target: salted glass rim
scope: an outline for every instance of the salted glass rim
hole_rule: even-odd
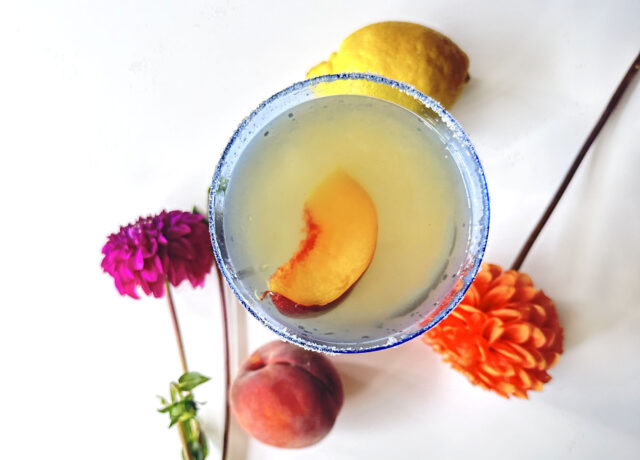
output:
[[[402,344],[428,331],[443,319],[460,303],[480,268],[487,244],[490,216],[489,195],[484,171],[471,141],[460,125],[438,102],[406,83],[369,73],[341,73],[321,76],[298,82],[276,93],[264,101],[241,122],[227,144],[221,157],[216,166],[209,194],[209,230],[215,259],[227,283],[240,303],[261,323],[282,338],[304,348],[331,354],[341,353],[348,354],[378,351]],[[482,190],[482,214],[478,225],[472,225],[470,240],[474,240],[474,234],[479,232],[480,239],[477,251],[473,256],[473,261],[465,275],[461,277],[463,285],[451,299],[446,307],[432,318],[428,323],[414,331],[405,334],[397,333],[391,334],[386,338],[395,338],[380,345],[361,348],[358,343],[335,344],[330,346],[304,339],[290,332],[286,328],[277,328],[269,319],[269,315],[256,311],[239,290],[223,259],[218,241],[218,230],[221,238],[223,229],[217,229],[215,219],[216,192],[218,188],[220,176],[228,156],[238,139],[257,116],[276,102],[289,94],[323,83],[332,83],[340,80],[363,80],[388,86],[398,90],[412,97],[439,116],[446,126],[465,148],[473,161],[473,171],[477,178]],[[459,169],[460,164],[456,161]]]

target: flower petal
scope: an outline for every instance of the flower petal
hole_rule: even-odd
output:
[[[457,311],[458,309],[462,312],[474,314],[482,314],[482,311],[470,305],[460,303],[456,308]]]
[[[498,377],[504,376],[502,372],[496,368],[485,363],[480,365],[480,369],[484,372],[491,376]]]
[[[172,238],[177,238],[186,235],[190,233],[191,229],[188,225],[184,224],[178,224],[172,226],[167,229],[165,233],[167,237]]]
[[[482,309],[486,311],[495,308],[499,307],[503,305],[508,302],[515,292],[517,290],[513,287],[509,286],[498,286],[489,290],[481,301]]]
[[[544,354],[545,360],[547,364],[546,369],[550,369],[552,367],[558,362],[560,355],[560,353],[556,352],[552,352],[550,353],[546,353]]]
[[[516,274],[512,272],[504,272],[499,276],[494,279],[491,283],[490,288],[491,289],[498,286],[509,286],[514,287],[516,282]]]
[[[547,320],[547,314],[546,310],[543,306],[533,303],[535,304],[531,304],[531,309],[530,320],[536,324],[541,325]]]
[[[524,343],[528,341],[531,335],[533,327],[529,323],[519,322],[505,327],[505,335],[511,340],[515,342],[520,344]]]
[[[496,388],[499,392],[501,392],[505,395],[512,394],[516,391],[516,387],[511,383],[503,381],[497,383]]]
[[[500,343],[496,343],[492,345],[492,349],[501,355],[515,362],[521,362],[522,360],[521,356],[507,344]]]
[[[533,286],[533,283],[530,277],[526,274],[521,272],[517,272],[518,276],[516,283],[516,286],[520,288],[520,287],[527,286]]]
[[[134,267],[137,271],[138,270],[142,269],[144,265],[144,259],[143,255],[142,248],[138,248],[135,255],[134,262]]]
[[[524,286],[520,287],[517,287],[516,291],[511,301],[520,302],[530,302],[537,295],[539,291],[535,288],[530,286]]]
[[[504,321],[514,320],[522,318],[522,313],[516,309],[510,308],[503,308],[499,309],[494,309],[487,312],[488,315],[493,316],[499,318]]]
[[[493,381],[490,379],[491,378],[482,372],[479,371],[475,373],[475,377],[476,376],[490,387],[494,386],[493,385]]]
[[[490,318],[485,322],[482,333],[482,336],[486,338],[490,345],[491,344],[501,337],[505,329],[501,320],[497,318]]]
[[[528,389],[532,387],[532,380],[531,378],[525,369],[519,368],[517,373],[520,380],[524,389]]]
[[[142,270],[141,275],[144,280],[149,282],[153,282],[157,280],[158,278],[158,273],[156,270],[152,269],[146,269]]]
[[[477,306],[479,302],[480,298],[480,296],[476,287],[472,284],[466,293],[462,301],[462,303],[473,306]]]
[[[534,326],[532,327],[531,336],[533,346],[537,348],[541,348],[546,344],[547,340],[547,339],[544,333],[540,328]]]
[[[528,350],[516,343],[511,343],[510,345],[524,360],[522,364],[524,368],[534,368],[538,367],[539,362],[533,354],[534,350]]]

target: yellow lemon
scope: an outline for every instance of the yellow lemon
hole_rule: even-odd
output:
[[[403,22],[381,22],[361,28],[343,40],[338,52],[332,53],[328,61],[324,61],[309,70],[307,78],[330,74],[348,72],[368,72],[408,83],[439,102],[446,108],[451,107],[458,97],[468,79],[468,57],[452,40],[440,33],[418,24]],[[397,94],[387,99],[397,99]]]

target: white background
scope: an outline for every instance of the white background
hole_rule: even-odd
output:
[[[106,236],[142,214],[206,204],[205,194],[216,162],[234,128],[262,99],[304,77],[307,69],[333,52],[344,37],[365,24],[382,20],[406,20],[426,24],[452,37],[470,55],[472,79],[452,112],[473,139],[486,170],[493,207],[487,260],[509,266],[619,80],[640,49],[640,1],[513,2],[407,1],[119,1],[100,1],[3,2],[0,8],[0,185],[2,220],[0,227],[0,278],[2,285],[0,329],[0,458],[131,459],[179,459],[179,442],[166,417],[157,413],[155,395],[168,393],[168,382],[180,372],[165,300],[121,298],[99,266]],[[232,459],[382,459],[395,458],[556,459],[640,458],[640,202],[640,88],[636,77],[523,267],[556,302],[566,334],[564,355],[552,371],[553,381],[528,401],[504,399],[472,386],[418,340],[385,352],[334,358],[346,386],[346,402],[333,431],[319,444],[303,451],[282,451],[247,440],[235,424],[232,428]],[[203,290],[180,287],[175,295],[190,367],[214,378],[196,393],[205,402],[201,415],[213,446],[210,459],[218,456],[222,408],[220,311],[213,277]],[[234,346],[241,358],[272,336],[234,306]]]

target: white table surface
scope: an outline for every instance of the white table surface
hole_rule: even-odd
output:
[[[166,417],[157,413],[156,394],[166,394],[168,382],[180,372],[165,300],[121,298],[99,265],[105,236],[138,216],[169,208],[202,207],[216,161],[237,124],[263,99],[305,76],[305,71],[337,48],[342,38],[365,24],[383,20],[409,20],[431,26],[451,36],[470,55],[472,80],[452,112],[474,141],[486,171],[492,202],[492,221],[486,260],[508,266],[543,209],[616,85],[640,49],[640,1],[509,2],[411,1],[111,1],[3,2],[0,6],[0,193],[3,217],[0,227],[2,298],[0,326],[1,399],[0,458],[131,459],[179,459],[179,442]],[[552,372],[553,380],[528,401],[504,399],[472,386],[418,339],[388,351],[333,359],[345,380],[346,402],[332,433],[319,444],[306,450],[283,451],[248,440],[234,423],[231,429],[232,459],[543,459],[640,459],[640,203],[640,89],[637,77],[596,143],[523,267],[557,304],[566,335],[564,354]],[[207,403],[200,412],[212,445],[211,459],[218,458],[222,408],[220,311],[213,277],[202,291],[181,286],[175,294],[190,367],[214,378],[196,394]],[[234,347],[237,359],[274,336],[234,306]]]

